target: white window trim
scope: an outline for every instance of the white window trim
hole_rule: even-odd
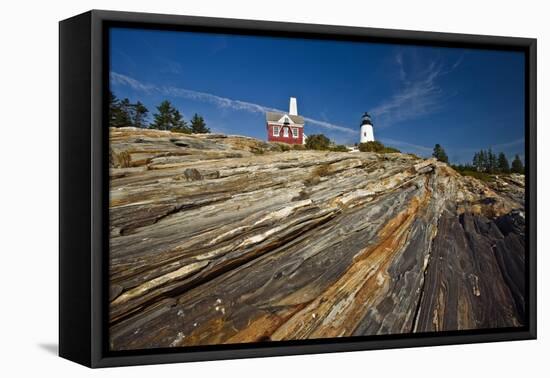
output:
[[[287,115],[286,114],[278,120],[278,123],[284,124],[287,123],[294,123],[291,118]]]
[[[298,137],[299,139],[299,132],[297,127],[292,127],[291,130],[293,138],[297,139]]]
[[[280,126],[275,126],[277,125],[273,126],[273,136],[279,137],[280,135]]]

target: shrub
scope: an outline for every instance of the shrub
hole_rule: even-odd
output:
[[[330,173],[330,169],[328,164],[324,164],[317,166],[314,170],[313,169],[312,176],[316,176],[321,177],[326,176]]]
[[[326,135],[320,134],[312,134],[314,135],[309,135],[306,140],[306,149],[321,150],[328,150],[330,145],[330,139],[325,136]]]
[[[337,145],[332,147],[331,146],[330,150],[336,152],[348,152],[348,148],[344,145]]]
[[[294,150],[304,150],[307,148],[304,145],[300,144],[296,144],[292,145],[292,147]]]
[[[358,149],[362,152],[379,152],[384,148],[383,144],[377,141],[372,141],[364,143],[360,143]]]
[[[251,149],[250,149],[253,154],[259,155],[263,155],[265,152],[266,151],[262,148],[256,147],[251,147]]]
[[[330,169],[328,164],[322,164],[314,168],[310,176],[303,182],[307,185],[305,186],[310,186],[315,185],[319,183],[321,177],[326,176],[330,174]]]
[[[289,144],[278,142],[273,142],[272,144],[275,148],[277,151],[284,152],[289,151],[291,150],[291,146]]]
[[[371,142],[361,143],[359,145],[359,150],[362,152],[366,152],[387,153],[400,153],[401,151],[397,149],[392,147],[384,146],[381,142],[377,141],[369,141]]]
[[[400,153],[402,152],[398,149],[392,147],[386,146],[385,146],[381,153]]]

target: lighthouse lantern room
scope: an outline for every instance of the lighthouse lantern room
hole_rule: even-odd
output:
[[[361,121],[360,130],[361,133],[360,138],[360,143],[363,143],[375,141],[372,121],[370,115],[366,112],[365,112],[362,117]]]

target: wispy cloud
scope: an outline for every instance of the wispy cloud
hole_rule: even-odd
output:
[[[371,110],[370,112],[377,120],[377,126],[384,127],[400,122],[410,120],[436,112],[442,108],[442,101],[450,94],[443,91],[438,82],[440,78],[458,68],[465,56],[461,55],[457,61],[450,66],[446,65],[439,60],[433,60],[427,64],[425,69],[411,75],[407,69],[404,54],[400,51],[395,54],[395,60],[399,77],[400,84],[400,88],[394,95]]]
[[[451,67],[450,71],[452,71],[458,68],[462,63],[464,59],[465,54],[464,53],[460,55],[460,56],[457,60]]]
[[[504,149],[512,147],[515,147],[520,145],[524,145],[525,141],[525,139],[524,138],[520,138],[506,143],[497,144],[490,146],[494,149]]]
[[[399,73],[401,81],[406,79],[406,73],[404,69],[403,60],[403,56],[401,52],[398,52],[395,57],[396,61],[397,64],[399,68]]]
[[[111,82],[116,85],[122,85],[127,86],[135,90],[150,94],[156,93],[171,97],[178,97],[212,104],[220,108],[255,113],[264,113],[268,111],[281,112],[285,111],[274,108],[254,103],[219,96],[209,93],[196,91],[190,89],[167,86],[158,86],[144,83],[128,76],[114,72],[110,73]],[[356,134],[356,130],[347,127],[308,117],[304,117],[305,121],[325,129],[342,132],[350,134]]]

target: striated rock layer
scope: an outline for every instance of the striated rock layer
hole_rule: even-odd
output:
[[[404,154],[347,153],[308,151],[282,151],[281,147],[245,137],[216,135],[188,135],[159,131],[124,128],[111,130],[110,251],[110,342],[112,350],[354,336],[522,326],[524,319],[524,265],[525,247],[522,176],[505,176],[488,184],[460,175],[444,164]]]

